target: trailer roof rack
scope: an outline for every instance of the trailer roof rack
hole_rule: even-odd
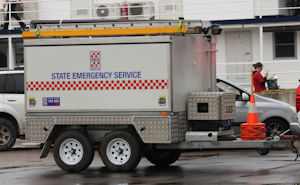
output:
[[[35,39],[39,37],[72,37],[95,36],[107,36],[140,35],[146,35],[169,34],[180,34],[184,33],[193,34],[201,34],[203,30],[211,26],[210,22],[204,22],[200,20],[185,20],[182,19],[178,20],[55,20],[35,21],[31,21],[31,28],[35,28],[28,31],[25,31],[22,33],[23,39]]]

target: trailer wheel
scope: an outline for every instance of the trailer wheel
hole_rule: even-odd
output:
[[[132,170],[137,166],[140,161],[141,158],[140,145],[137,139],[137,138],[127,131],[118,130],[112,132],[105,136],[101,143],[99,150],[99,154],[103,162],[108,169],[112,171],[128,171]]]
[[[261,149],[257,149],[258,154],[263,155],[267,155],[269,153],[269,149],[259,148]]]
[[[59,167],[63,170],[67,172],[79,172],[84,170],[90,165],[92,161],[94,156],[94,152],[93,147],[89,139],[86,135],[79,131],[73,131],[75,130],[71,131],[67,131],[59,135],[55,142],[53,150],[53,153],[55,161]]]
[[[16,141],[17,134],[16,129],[13,124],[8,120],[4,118],[0,118],[0,151],[10,150],[15,143]]]
[[[156,149],[152,149],[150,150],[146,150],[144,154],[147,159],[153,164],[157,165],[158,166],[167,166],[171,164],[172,164],[178,160],[181,154],[182,150],[175,149],[171,150],[172,149],[168,150],[163,149],[161,150]]]

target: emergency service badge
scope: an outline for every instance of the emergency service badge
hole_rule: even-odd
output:
[[[60,106],[60,97],[44,97],[42,98],[43,100],[43,106]]]
[[[100,56],[100,51],[90,51],[90,70],[100,70],[101,63]]]

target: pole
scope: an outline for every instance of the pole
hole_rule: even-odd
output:
[[[259,28],[260,45],[260,62],[263,63],[263,54],[264,50],[263,45],[263,28],[261,25]]]
[[[211,59],[210,63],[211,67],[210,65],[211,73],[211,91],[214,92],[216,91],[216,49],[217,37],[216,35],[212,35],[211,37],[210,50],[210,61]]]
[[[261,20],[262,16],[262,0],[260,0],[260,13],[259,17]]]
[[[173,0],[173,21],[175,18],[175,0]]]
[[[13,29],[11,27],[11,3],[10,2],[6,2],[9,4],[7,4],[9,9],[9,13],[8,11],[9,17],[9,24],[8,22],[9,27],[8,25],[8,30],[9,30]]]
[[[13,51],[12,38],[10,35],[8,38],[8,58],[7,56],[8,60],[8,68],[9,70],[13,70],[15,68],[15,64],[14,60],[15,62],[13,55]]]
[[[251,69],[251,95],[253,95],[253,69]]]
[[[92,14],[93,10],[92,5],[92,0],[89,0],[89,19],[92,19],[93,15]]]

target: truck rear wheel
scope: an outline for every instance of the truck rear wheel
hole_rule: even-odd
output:
[[[157,150],[159,149],[152,149],[145,151],[145,157],[153,164],[154,164],[158,166],[167,166],[171,164],[172,164],[178,160],[181,154],[182,150],[175,149],[171,150],[165,149]]]
[[[103,162],[108,169],[112,171],[128,171],[132,170],[139,164],[141,157],[140,146],[138,141],[137,138],[127,131],[118,130],[110,133],[102,140],[99,151],[100,156]]]
[[[4,118],[0,118],[0,151],[10,150],[12,148],[16,141],[17,134],[16,129],[13,124],[8,120]]]
[[[86,135],[79,131],[67,131],[59,135],[54,144],[53,153],[55,161],[60,168],[67,172],[79,172],[84,170],[90,165],[92,161],[94,156],[94,152],[93,147],[89,139]]]

